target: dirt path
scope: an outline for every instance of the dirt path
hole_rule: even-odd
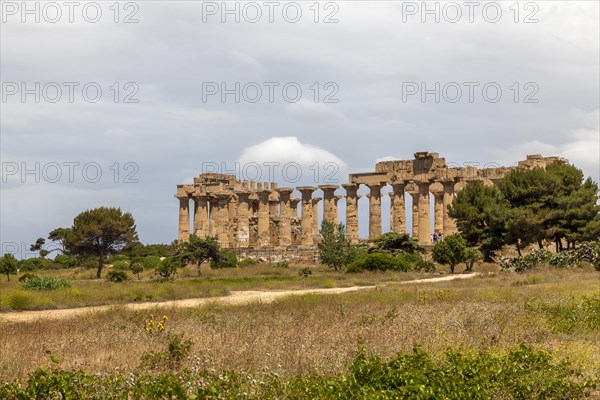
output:
[[[62,309],[57,309],[37,311],[20,311],[0,313],[0,322],[31,322],[43,319],[63,319],[98,312],[108,311],[112,309],[145,310],[161,307],[197,307],[214,302],[227,305],[238,305],[256,303],[264,304],[271,303],[277,299],[292,295],[315,294],[337,294],[375,288],[378,286],[355,286],[340,288],[273,291],[235,291],[228,296],[177,300],[161,302],[133,303]],[[457,279],[468,279],[478,275],[477,273],[433,278],[399,282],[403,284],[443,282]]]

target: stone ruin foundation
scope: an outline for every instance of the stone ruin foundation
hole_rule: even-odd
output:
[[[368,238],[372,239],[382,234],[381,189],[387,185],[391,186],[390,199],[390,231],[410,234],[422,245],[431,245],[431,233],[430,213],[434,213],[434,231],[447,236],[457,232],[455,221],[448,214],[448,208],[457,192],[461,190],[471,181],[479,180],[488,186],[500,182],[513,168],[544,168],[551,163],[565,160],[559,157],[543,157],[539,155],[529,155],[515,166],[490,168],[464,167],[449,167],[444,159],[434,152],[417,152],[412,160],[385,161],[377,163],[373,172],[353,173],[349,175],[348,183],[342,185],[346,195],[334,195],[340,185],[302,186],[294,188],[280,187],[274,182],[240,181],[233,175],[213,173],[206,173],[194,178],[194,184],[178,184],[175,196],[179,201],[179,216],[178,241],[188,241],[191,233],[199,237],[216,236],[222,249],[234,251],[240,259],[249,257],[271,261],[287,260],[317,262],[318,253],[315,247],[319,237],[318,214],[318,203],[323,201],[323,219],[334,223],[345,222],[348,239],[354,244],[359,243],[358,192],[360,185],[365,185],[369,190],[367,197],[369,201]],[[406,225],[405,192],[412,196],[412,227]],[[345,221],[338,221],[337,203],[343,199],[346,203]],[[433,212],[430,208],[430,194],[434,197]],[[318,188],[323,192],[322,198],[314,195]],[[300,198],[292,197],[294,191],[300,192]],[[190,227],[190,211],[193,217],[193,222]],[[297,211],[300,202],[302,211]]]

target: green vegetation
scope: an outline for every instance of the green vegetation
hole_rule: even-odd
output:
[[[357,256],[359,257],[347,267],[347,272],[351,272],[374,271],[384,271],[388,270],[393,271],[408,271],[412,269],[412,264],[401,255],[395,256],[391,254],[380,252],[373,252]]]
[[[480,181],[471,182],[466,188],[458,193],[449,210],[449,215],[457,220],[457,227],[470,246],[479,246],[486,260],[490,260],[494,253],[505,245],[515,245],[520,256],[523,248],[531,244],[537,244],[541,250],[545,241],[555,242],[557,252],[568,250],[585,241],[596,240],[600,237],[600,205],[598,205],[598,185],[589,178],[584,181],[582,171],[573,166],[560,162],[547,165],[546,169],[536,168],[530,170],[516,169],[510,172],[497,186],[486,186]]]
[[[212,259],[210,263],[210,267],[214,269],[227,268],[235,268],[237,265],[237,258],[236,254],[230,251],[221,252],[219,257]]]
[[[115,282],[124,282],[130,279],[128,275],[125,271],[121,270],[112,270],[110,271],[109,271],[106,277],[108,281]]]
[[[355,259],[356,254],[350,242],[346,237],[345,226],[342,222],[336,226],[329,221],[323,220],[320,231],[321,239],[317,244],[319,252],[320,262],[336,270],[339,270],[345,267]]]
[[[38,290],[56,290],[62,288],[71,288],[73,285],[72,281],[51,276],[40,277],[35,275],[33,275],[26,280],[22,287],[23,289]]]
[[[6,274],[8,282],[10,279],[10,274],[16,274],[18,267],[18,262],[13,254],[7,253],[6,252],[0,260],[0,273]]]
[[[556,362],[552,354],[522,344],[503,355],[483,351],[473,354],[449,349],[443,359],[434,359],[423,348],[415,347],[410,354],[399,353],[395,358],[385,362],[379,356],[368,356],[366,349],[362,349],[350,364],[345,373],[330,377],[315,375],[284,378],[275,373],[257,376],[230,371],[186,370],[153,375],[135,374],[128,376],[117,373],[102,375],[92,374],[82,371],[38,368],[23,382],[17,380],[0,385],[0,397],[7,400],[26,398],[92,398],[96,399],[129,398],[166,398],[189,399],[250,398],[256,399],[275,398],[313,398],[325,399],[354,398],[387,399],[407,398],[416,399],[437,399],[542,398],[580,398],[588,395],[599,386],[599,380],[580,380],[580,371],[567,362]],[[176,369],[189,352],[193,342],[175,334],[170,336],[168,352],[146,352],[142,357],[143,365]],[[61,363],[55,356],[52,362]]]
[[[195,263],[196,265],[198,276],[201,276],[201,264],[208,260],[218,261],[221,256],[217,239],[213,237],[208,237],[204,239],[191,234],[189,241],[185,242],[180,242],[176,244],[176,249],[175,254],[172,260],[176,266],[182,268],[191,263]]]

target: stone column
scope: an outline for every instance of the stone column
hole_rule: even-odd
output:
[[[259,200],[259,204],[257,216],[258,218],[258,247],[269,247],[270,243],[269,224],[269,200],[270,190],[262,190],[258,192]]]
[[[358,200],[357,189],[358,191],[358,185],[352,184],[343,184],[343,186],[346,191],[346,231],[347,237],[351,243],[355,244],[359,242],[358,225],[358,208],[357,204]]]
[[[323,220],[330,222],[335,225],[337,225],[337,201],[334,194],[335,190],[340,187],[337,185],[321,185],[317,187],[322,190],[324,194],[323,199]]]
[[[219,216],[218,211],[218,201],[217,196],[213,194],[209,198],[210,211],[209,218],[209,235],[213,237],[218,237]]]
[[[178,241],[189,241],[190,230],[189,211],[189,197],[185,196],[177,197],[179,201],[179,214],[178,237]]]
[[[447,181],[443,183],[444,192],[443,190],[443,236],[446,237],[455,233],[457,233],[456,223],[455,220],[448,215],[448,208],[451,204],[454,198],[454,181]]]
[[[238,230],[237,225],[238,204],[238,200],[237,195],[233,194],[229,194],[228,205],[228,227],[227,232],[229,240],[229,247],[234,248],[238,247],[238,241],[237,234]]]
[[[405,184],[404,183],[400,184],[391,184],[393,190],[390,194],[391,209],[390,230],[401,234],[406,232],[406,214],[405,207],[404,194]]]
[[[312,207],[312,224],[313,240],[314,243],[317,238],[318,240],[320,230],[318,216],[318,203],[323,199],[320,197],[315,197],[311,199]]]
[[[269,208],[269,216],[272,218],[278,217],[279,215],[279,200],[274,199],[270,199],[268,200]]]
[[[235,192],[238,196],[237,219],[237,242],[240,247],[248,247],[250,238],[249,223],[250,209],[250,205],[249,200],[250,192],[242,191]]]
[[[430,212],[429,193],[429,182],[420,182],[418,185],[419,189],[418,198],[418,242],[421,244],[431,244]]]
[[[208,234],[208,196],[205,194],[200,194],[194,197],[194,235],[201,238],[205,238]]]
[[[296,188],[302,193],[302,214],[301,218],[302,236],[302,245],[309,246],[313,246],[313,232],[312,228],[313,226],[312,207],[312,194],[317,187],[312,187],[304,186]]]
[[[444,191],[440,192],[433,192],[434,198],[434,233],[443,233],[444,229],[444,212],[443,197]]]
[[[419,229],[418,231],[419,223],[419,209],[418,205],[419,197],[418,193],[411,193],[412,201],[413,202],[412,209],[412,228],[411,232],[412,234],[412,238],[416,241],[418,241],[418,235]]]
[[[229,194],[223,193],[219,193],[217,196],[217,213],[218,217],[217,228],[217,235],[221,248],[226,248],[230,247],[229,238],[229,214],[228,210],[229,200]]]
[[[277,190],[279,194],[280,207],[279,238],[279,245],[285,247],[292,245],[291,220],[292,213],[291,204],[291,194],[294,190],[290,188],[279,188]]]
[[[368,198],[369,196],[369,240],[381,235],[382,230],[381,225],[381,185],[369,185],[370,192]]]

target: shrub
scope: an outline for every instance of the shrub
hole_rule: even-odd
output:
[[[9,308],[15,310],[27,310],[32,308],[35,303],[35,299],[33,294],[29,292],[18,290],[20,291],[14,291],[9,294],[6,300],[6,303]]]
[[[176,273],[178,266],[177,262],[171,257],[167,257],[159,263],[155,268],[156,272],[162,277],[167,279],[171,277]]]
[[[18,281],[21,282],[25,282],[30,279],[38,279],[39,277],[38,275],[31,273],[28,272],[19,277]]]
[[[236,254],[230,251],[222,251],[220,257],[216,260],[211,258],[210,266],[212,269],[233,268],[237,267],[237,258]]]
[[[238,263],[238,266],[242,267],[256,265],[257,263],[257,261],[255,259],[251,258],[245,258]]]
[[[274,265],[275,268],[280,268],[285,269],[289,268],[289,263],[287,261],[283,260],[281,261],[280,261],[275,264]]]
[[[137,275],[138,279],[140,279],[140,273],[143,272],[144,268],[143,263],[138,261],[137,262],[133,262],[130,267],[131,272]]]
[[[112,263],[113,270],[118,270],[122,271],[129,270],[130,266],[130,264],[128,260],[117,260]]]
[[[300,275],[306,278],[307,277],[310,275],[312,275],[312,271],[309,267],[305,267],[299,270],[299,275]]]
[[[21,260],[19,263],[19,269],[26,271],[33,271],[41,269],[50,269],[53,264],[52,260],[47,259],[39,257],[35,257],[27,259]]]
[[[409,271],[411,268],[411,264],[402,256],[394,256],[388,253],[377,252],[373,252],[359,258],[347,266],[347,272],[360,272],[365,270],[372,271],[380,270],[383,271],[387,270],[398,271]]]
[[[115,282],[123,282],[129,280],[129,276],[128,275],[125,271],[119,270],[112,270],[110,271],[109,271],[106,277],[108,281]]]
[[[63,268],[73,268],[78,266],[79,264],[79,260],[75,257],[67,255],[61,254],[57,255],[54,259],[54,263],[59,265]]]
[[[419,259],[414,265],[414,269],[417,270],[427,272],[435,272],[435,263],[429,260]]]
[[[49,276],[47,277],[39,277],[31,278],[26,281],[22,287],[23,289],[38,290],[55,290],[61,288],[69,288],[73,286],[72,282],[70,280]]]
[[[152,399],[280,398],[303,399],[539,399],[564,399],[587,398],[599,387],[599,379],[586,380],[581,378],[580,371],[567,362],[557,362],[552,355],[522,344],[500,356],[489,352],[465,353],[449,350],[441,357],[433,357],[417,346],[411,354],[400,353],[387,362],[376,356],[368,357],[364,348],[353,360],[345,373],[333,376],[311,375],[300,375],[284,378],[275,373],[259,375],[229,371],[188,369],[148,374],[93,374],[82,371],[47,370],[41,367],[29,374],[26,380],[17,379],[12,382],[0,383],[0,398],[5,399],[83,399],[87,398]],[[154,360],[149,363],[161,368],[178,366],[192,347],[182,338],[171,338],[168,349],[163,352],[145,353],[144,358]]]
[[[148,257],[144,257],[142,262],[145,269],[147,270],[151,269],[155,269],[160,265],[161,261],[161,260],[159,256],[146,256]]]

